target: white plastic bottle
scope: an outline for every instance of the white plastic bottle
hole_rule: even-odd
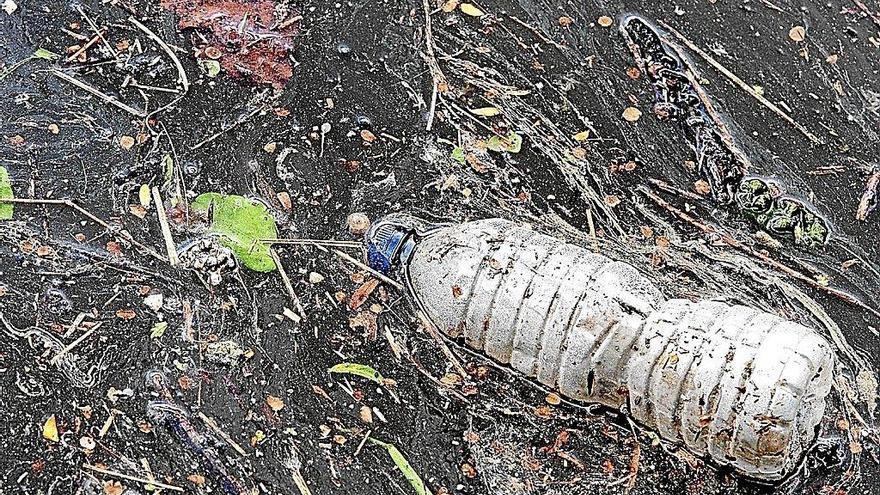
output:
[[[537,232],[507,220],[492,219],[432,227],[404,215],[378,221],[366,235],[370,266],[386,273],[398,268],[411,300],[449,337],[462,337],[469,346],[572,399],[626,409],[631,417],[667,439],[746,475],[763,480],[778,480],[793,469],[815,437],[831,385],[834,355],[829,344],[813,330],[771,314],[746,307],[710,301],[667,300],[652,283],[631,266]]]

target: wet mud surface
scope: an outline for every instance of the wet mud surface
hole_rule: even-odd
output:
[[[479,2],[480,16],[416,1],[294,2],[272,6],[273,25],[244,16],[234,26],[258,37],[242,41],[189,6],[238,2],[65,2],[20,0],[0,16],[4,70],[42,48],[62,56],[60,60],[30,59],[0,80],[0,166],[8,169],[15,197],[71,199],[105,225],[64,204],[16,204],[13,219],[0,224],[0,435],[0,486],[4,493],[145,493],[143,478],[191,493],[298,493],[299,475],[313,493],[417,493],[375,439],[395,445],[433,493],[816,493],[880,493],[874,415],[878,366],[880,215],[864,192],[877,168],[880,110],[880,5],[857,2],[686,1],[674,4],[532,0]],[[346,224],[351,212],[364,212],[372,219],[397,211],[449,222],[501,215],[628,262],[645,273],[670,297],[713,298],[768,310],[815,328],[836,346],[840,362],[819,444],[790,479],[769,487],[717,470],[611,411],[563,402],[454,342],[447,343],[466,371],[462,378],[394,287],[382,282],[356,310],[349,307],[372,275],[314,244],[276,246],[298,304],[277,272],[225,271],[218,286],[197,270],[170,267],[155,204],[143,205],[141,186],[157,187],[165,201],[172,237],[180,245],[204,235],[205,221],[182,206],[206,191],[240,195],[265,202],[284,238],[359,241]],[[747,166],[742,175],[770,186],[769,200],[796,205],[774,223],[760,220],[721,196],[702,171],[687,127],[657,116],[656,89],[635,60],[620,27],[630,15],[638,15],[676,47],[718,117]],[[784,233],[796,208],[809,208],[828,229],[827,240],[812,246]],[[327,372],[341,361],[371,365],[392,383]],[[751,88],[745,92],[684,41],[689,41]],[[270,53],[240,55],[243,44],[256,51],[267,38],[273,42]],[[760,94],[804,129],[757,101]],[[511,131],[523,138],[520,152],[509,150]],[[339,247],[358,259],[359,250]]]

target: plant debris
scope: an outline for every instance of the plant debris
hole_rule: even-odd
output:
[[[237,258],[247,267],[257,272],[269,272],[275,270],[275,263],[270,254],[268,245],[259,241],[277,238],[277,229],[275,221],[264,204],[236,195],[225,195],[217,193],[204,193],[195,198],[191,206],[193,210],[207,214],[210,220],[209,231],[221,236],[221,242],[232,250]]]
[[[203,62],[210,77],[216,76],[220,71],[215,62],[233,77],[248,80],[260,84],[269,84],[278,89],[282,89],[293,75],[293,64],[291,57],[295,48],[295,38],[299,30],[299,14],[271,0],[161,0],[162,7],[175,13],[179,18],[178,26],[183,29],[194,28],[205,34],[199,46]]]

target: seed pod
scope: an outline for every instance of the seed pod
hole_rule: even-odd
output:
[[[402,266],[410,298],[442,332],[453,338],[462,336],[467,345],[572,399],[626,409],[632,417],[669,440],[751,477],[768,480],[780,479],[795,466],[813,439],[830,389],[834,358],[830,345],[813,330],[771,314],[743,306],[710,301],[666,300],[655,286],[631,266],[498,218],[394,236],[389,231],[406,229],[399,221],[379,221],[367,236],[371,262],[384,257]]]

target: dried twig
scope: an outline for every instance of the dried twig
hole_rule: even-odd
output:
[[[556,42],[549,38],[536,28],[528,24],[520,19],[516,16],[512,15],[508,15],[508,19],[509,18],[521,26],[527,29],[531,32],[537,37],[546,43],[552,45],[561,51],[567,50],[567,47]]]
[[[291,299],[294,303],[300,313],[299,316],[304,320],[306,316],[306,312],[299,298],[295,292],[289,277],[284,268],[279,255],[274,248],[270,247],[267,249],[275,264],[282,282],[286,289]]]
[[[699,47],[681,33],[670,26],[661,20],[656,20],[658,24],[671,33],[684,44],[734,83],[764,106],[775,113],[795,128],[815,144],[825,144],[823,141],[773,103],[768,100],[758,93],[753,88]]]
[[[103,92],[73,77],[68,74],[57,69],[51,69],[50,72],[55,76],[86,91],[104,101],[140,118],[146,117],[146,113],[136,109],[122,102],[118,99]]]
[[[189,82],[185,71],[181,62],[169,45],[152,31],[133,17],[129,15],[128,21],[145,33],[162,48],[162,49],[172,60],[178,72],[178,80],[183,88],[184,92],[188,91],[189,87]]]
[[[440,335],[436,325],[428,319],[427,315],[421,310],[417,311],[417,316],[425,329],[440,347],[445,357],[450,361],[457,372],[462,378],[467,378],[467,373],[458,359],[452,352],[444,340]]]
[[[445,76],[437,61],[435,44],[432,33],[431,10],[428,0],[423,0],[423,7],[425,23],[425,36],[426,52],[421,55],[427,65],[431,74],[433,82],[432,98],[426,130],[428,131],[432,130],[436,107],[436,100],[438,92],[444,92],[449,87]]]
[[[96,42],[100,39],[100,35],[97,34],[91,38],[88,42],[83,45],[75,52],[66,59],[65,58],[65,62],[69,62],[75,60]]]
[[[30,204],[41,205],[56,205],[69,207],[77,211],[93,221],[109,230],[114,230],[112,226],[72,200],[50,199],[16,198],[0,198],[0,203]],[[168,263],[168,260],[152,248],[145,245],[134,239],[128,232],[123,229],[117,233],[129,242],[143,250],[158,260]]]
[[[878,186],[880,186],[880,167],[875,167],[872,174],[869,177],[866,183],[865,189],[861,197],[855,216],[858,221],[865,221],[870,213],[874,210],[877,205],[878,200],[877,196],[878,192]]]
[[[85,19],[92,29],[103,43],[109,54],[115,58],[116,58],[116,52],[104,36],[102,32],[92,20],[83,10],[80,6],[76,6],[75,8],[81,16]]]
[[[55,356],[51,358],[50,363],[54,365],[58,363],[59,360],[93,333],[101,326],[103,322],[98,322],[79,337],[68,345],[61,349]]]
[[[152,196],[155,204],[160,226],[169,260],[169,262],[172,267],[179,264],[179,259],[177,253],[176,244],[173,239],[163,201],[158,187],[152,187]]]
[[[247,452],[224,431],[222,430],[214,419],[207,416],[203,412],[199,411],[197,414],[201,420],[231,446],[242,456],[248,456]]]
[[[364,263],[337,249],[333,249],[329,250],[317,243],[312,243],[317,247],[323,251],[327,252],[331,252],[340,258],[351,263],[360,268],[368,272],[380,280],[394,287],[399,290],[403,290],[404,289],[403,285],[370,267]]]
[[[186,491],[180,487],[156,481],[151,481],[147,479],[114,471],[88,464],[83,464],[83,469],[87,469],[98,473],[118,478],[136,482],[146,485],[152,485],[159,488],[180,492]]]
[[[798,271],[745,244],[725,233],[719,231],[712,226],[704,223],[672,205],[654,193],[644,186],[639,186],[639,190],[655,203],[678,218],[707,234],[717,235],[726,244],[747,254],[759,259],[781,273],[800,281],[817,290],[838,298],[848,303],[861,308],[880,318],[880,311],[868,305],[850,294],[822,284]]]
[[[859,0],[853,0],[853,3],[880,28],[880,16],[877,12],[872,12],[867,5],[863,2]]]

